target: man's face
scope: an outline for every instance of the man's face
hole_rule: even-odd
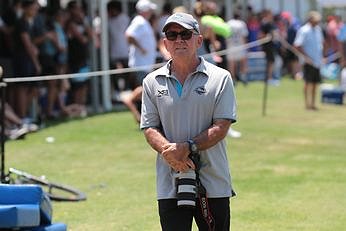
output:
[[[318,24],[319,26],[320,21],[318,20],[311,20],[310,22],[313,27],[317,26]]]
[[[176,57],[189,56],[194,55],[199,47],[201,46],[202,42],[203,39],[201,35],[197,34],[195,31],[189,30],[177,24],[173,24],[168,27],[168,28],[165,33],[166,37],[164,39],[164,43],[167,50],[171,55],[172,57]]]

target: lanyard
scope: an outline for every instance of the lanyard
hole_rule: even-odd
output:
[[[201,211],[205,221],[208,225],[208,231],[215,231],[215,222],[209,207],[208,202],[207,193],[205,188],[202,184],[200,180],[199,174],[200,166],[200,158],[199,154],[193,154],[192,157],[193,161],[196,166],[196,171],[195,169],[196,176],[197,186],[199,202],[201,207]]]

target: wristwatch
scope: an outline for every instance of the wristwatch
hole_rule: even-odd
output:
[[[187,141],[189,145],[189,149],[191,153],[197,153],[198,151],[198,149],[196,143],[191,139]]]

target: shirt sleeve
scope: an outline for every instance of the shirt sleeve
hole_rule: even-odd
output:
[[[141,30],[143,29],[142,23],[141,19],[136,17],[131,23],[128,28],[127,27],[126,34],[127,34],[134,38],[138,41],[140,41],[141,36],[142,32]]]
[[[157,106],[154,100],[154,93],[150,88],[148,83],[145,78],[143,82],[142,104],[141,111],[141,119],[140,128],[143,129],[151,127],[160,127],[160,119],[158,111]]]
[[[232,121],[232,123],[236,122],[237,118],[237,113],[236,109],[237,109],[235,94],[233,84],[233,82],[230,74],[228,74],[223,80],[217,99],[214,114],[214,120],[217,119],[228,119]]]
[[[302,46],[304,40],[304,36],[302,30],[298,30],[296,36],[296,37],[294,41],[294,46]]]

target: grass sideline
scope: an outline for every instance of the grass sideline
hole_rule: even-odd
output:
[[[238,121],[233,127],[242,132],[242,138],[238,139],[227,138],[229,154],[234,186],[238,195],[231,201],[232,217],[232,231],[286,231],[290,230],[309,231],[330,231],[343,230],[346,226],[346,170],[345,166],[346,160],[346,105],[319,104],[320,111],[306,111],[303,105],[302,82],[284,79],[279,87],[269,86],[267,116],[262,116],[262,100],[263,84],[258,82],[251,83],[246,87],[239,85],[236,89],[238,104]],[[46,128],[34,134],[28,135],[25,140],[6,142],[6,168],[13,167],[38,175],[46,175],[48,179],[73,186],[87,193],[88,201],[75,203],[61,202],[53,202],[53,217],[55,222],[63,222],[67,224],[70,231],[102,231],[106,230],[155,231],[160,229],[155,198],[155,154],[148,145],[129,112],[118,112],[99,115],[79,120],[72,120]],[[55,137],[55,143],[47,143],[44,139],[49,136]]]

